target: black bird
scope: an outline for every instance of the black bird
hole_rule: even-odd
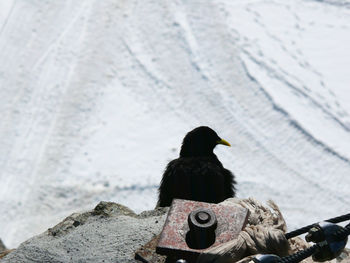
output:
[[[234,176],[229,170],[225,169],[214,153],[213,150],[217,144],[221,144],[231,146],[228,142],[220,138],[215,131],[210,128],[205,126],[201,126],[189,132],[183,140],[179,158],[171,161],[167,166],[162,178],[160,186],[158,190],[159,196],[157,206],[163,207],[170,206],[173,199],[175,198],[198,201],[213,203],[218,203],[235,195],[235,183]]]

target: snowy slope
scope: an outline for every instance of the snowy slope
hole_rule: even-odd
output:
[[[235,173],[238,183],[238,197],[252,196],[262,200],[273,199],[279,204],[291,229],[319,220],[349,212],[350,164],[350,35],[350,1],[279,0],[157,1],[116,0],[56,1],[32,1],[8,0],[0,2],[0,91],[2,120],[0,130],[0,236],[9,247],[15,246],[32,235],[40,233],[72,212],[91,208],[100,200],[110,200],[122,203],[138,211],[153,208],[156,202],[156,190],[166,163],[177,156],[183,136],[191,129],[199,125],[209,125],[232,144],[231,148],[217,146],[216,153],[226,167]]]

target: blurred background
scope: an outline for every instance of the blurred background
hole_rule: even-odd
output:
[[[138,212],[155,208],[157,189],[166,163],[177,157],[184,134],[201,124],[209,126],[230,143],[232,148],[218,146],[215,152],[224,165],[234,173],[238,182],[238,198],[254,197],[262,201],[272,199],[280,206],[290,230],[324,219],[349,212],[350,198],[350,1],[276,0],[217,0],[213,1],[159,0],[87,0],[83,1],[1,0],[0,8],[0,237],[8,247],[12,247],[58,223],[71,213],[91,209],[101,200],[118,202]]]

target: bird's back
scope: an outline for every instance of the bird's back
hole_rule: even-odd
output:
[[[159,198],[157,206],[169,206],[174,198],[214,203],[218,203],[230,197],[234,197],[234,176],[229,170],[225,169],[215,156],[213,157],[184,157],[173,160],[168,165],[164,173],[159,190]]]

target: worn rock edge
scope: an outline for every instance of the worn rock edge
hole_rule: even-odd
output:
[[[55,226],[49,229],[43,233],[28,240],[21,244],[17,249],[6,255],[0,261],[1,263],[12,262],[90,262],[135,262],[134,253],[138,248],[147,242],[156,235],[160,233],[166,218],[168,208],[157,208],[151,211],[147,211],[137,214],[125,206],[115,203],[102,201],[91,211],[80,213],[74,213]]]

